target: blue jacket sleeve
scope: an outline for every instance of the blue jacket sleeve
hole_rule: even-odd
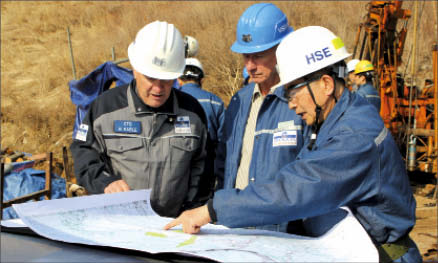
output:
[[[369,198],[369,195],[377,195],[379,171],[378,152],[373,140],[350,133],[348,134],[340,134],[327,140],[313,151],[303,150],[297,160],[287,165],[280,170],[276,180],[269,184],[251,184],[243,190],[233,189],[221,190],[215,193],[213,201],[213,207],[216,212],[218,223],[231,227],[253,226],[271,224],[288,221],[325,214],[341,206]]]

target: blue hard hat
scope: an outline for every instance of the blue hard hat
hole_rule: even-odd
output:
[[[247,8],[240,18],[237,25],[236,40],[231,47],[231,51],[238,53],[254,53],[266,50],[278,44],[286,36],[294,29],[288,25],[288,21],[286,16],[276,5],[269,3],[258,3]]]

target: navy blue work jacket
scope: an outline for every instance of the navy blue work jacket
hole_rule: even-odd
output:
[[[203,89],[198,85],[194,83],[188,83],[176,88],[196,98],[201,105],[204,110],[205,111],[208,123],[208,130],[211,140],[216,142],[222,137],[223,129],[223,125],[225,117],[225,107],[223,101],[216,95]]]
[[[290,162],[275,174],[275,180],[265,184],[250,184],[244,190],[232,189],[220,190],[214,193],[213,206],[216,213],[217,223],[230,227],[239,227],[263,225],[314,217],[330,213],[342,206],[348,206],[353,213],[376,243],[394,242],[410,232],[415,223],[415,214],[416,204],[406,172],[404,162],[395,142],[374,107],[361,97],[345,89],[341,97],[322,125],[312,151],[304,147],[295,161]],[[259,167],[276,165],[271,158],[257,161]],[[412,258],[419,258],[418,250],[414,244],[410,251],[414,254]]]
[[[380,112],[381,104],[381,100],[379,95],[377,91],[373,86],[372,84],[367,82],[367,83],[364,84],[358,87],[357,91],[356,89],[357,94],[358,94],[363,97],[370,103],[373,105],[374,105],[378,112]]]
[[[284,96],[284,91],[283,87],[277,87],[273,93],[266,96],[258,113],[251,161],[249,169],[249,185],[254,183],[261,184],[266,183],[273,180],[281,167],[293,161],[296,157],[305,143],[305,135],[309,129],[301,118],[288,108],[288,103]],[[218,181],[218,185],[217,189],[225,188],[226,189],[234,188],[236,180],[238,168],[240,163],[242,146],[247,121],[250,112],[255,84],[250,83],[237,92],[231,99],[230,103],[226,110],[225,119],[224,144],[221,145],[218,156],[216,158],[216,174]]]

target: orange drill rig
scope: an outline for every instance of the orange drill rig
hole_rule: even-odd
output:
[[[364,23],[360,23],[356,36],[353,57],[360,59],[366,59],[372,62],[375,68],[375,75],[374,84],[381,96],[381,107],[380,114],[386,126],[391,132],[398,144],[402,153],[406,150],[406,162],[408,171],[420,171],[434,174],[438,178],[437,168],[438,142],[437,113],[437,101],[438,97],[437,84],[437,43],[433,44],[432,50],[433,66],[433,81],[427,81],[427,85],[421,90],[414,85],[407,86],[402,75],[396,71],[402,62],[403,51],[407,33],[407,23],[411,15],[410,10],[402,9],[402,1],[372,1],[367,5],[368,13]],[[400,21],[401,23],[399,31],[396,26]]]

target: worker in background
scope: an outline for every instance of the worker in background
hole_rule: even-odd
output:
[[[361,61],[357,59],[351,59],[347,64],[347,84],[350,90],[354,92],[357,91],[357,87],[355,79],[356,78],[356,74],[354,73],[355,69],[355,66]]]
[[[356,75],[355,79],[355,83],[357,87],[356,93],[363,97],[370,103],[375,106],[378,112],[380,112],[381,102],[380,96],[377,91],[373,86],[374,68],[373,64],[367,60],[362,60],[357,63],[355,67],[354,74]]]
[[[207,205],[182,213],[178,218],[166,225],[165,229],[181,224],[185,233],[197,233],[203,225],[212,222],[230,227],[240,227],[278,223],[290,220],[303,219],[306,232],[312,236],[318,236],[327,231],[327,227],[336,223],[334,212],[343,206],[347,206],[365,229],[378,249],[381,262],[421,262],[422,258],[415,243],[408,236],[415,223],[415,214],[416,204],[405,168],[404,162],[395,142],[374,107],[355,93],[351,93],[345,86],[345,59],[351,55],[346,50],[342,40],[326,28],[315,26],[309,26],[294,31],[281,42],[276,53],[281,81],[280,85],[284,85],[290,108],[303,117],[306,123],[316,128],[317,133],[308,147],[303,148],[296,160],[288,163],[277,172],[273,181],[262,184],[250,184],[244,189],[227,189],[216,191],[213,198],[208,201]]]
[[[198,41],[194,37],[187,35],[185,36],[184,37],[185,55],[186,58],[190,58],[194,57],[198,54],[199,50],[199,45]]]
[[[421,93],[420,95],[421,97],[432,98],[434,97],[433,93],[434,93],[434,84],[433,80],[429,79],[425,79],[424,85],[422,89],[421,88]]]
[[[207,147],[208,138],[206,117],[201,105],[192,96],[172,88],[174,81],[183,74],[185,66],[184,47],[183,38],[175,25],[156,20],[139,30],[135,39],[128,48],[128,56],[133,70],[134,80],[129,84],[111,89],[102,94],[93,101],[70,147],[74,160],[74,168],[77,181],[91,194],[107,194],[126,191],[133,189],[151,189],[151,205],[156,212],[163,216],[175,217],[185,209],[199,206],[210,194],[211,189],[200,184],[203,176],[211,173],[204,165],[208,162]]]
[[[293,31],[284,13],[276,6],[270,3],[257,3],[246,9],[239,19],[237,26],[236,40],[231,47],[231,51],[242,54],[245,67],[251,79],[250,83],[238,91],[231,99],[226,111],[224,137],[216,159],[216,175],[218,182],[218,189],[244,189],[249,185],[266,183],[274,180],[279,169],[286,164],[294,160],[304,144],[304,138],[303,134],[307,129],[300,117],[288,109],[287,102],[284,98],[283,89],[275,85],[280,81],[276,67],[277,63],[275,53],[278,45],[283,38]],[[256,228],[286,232],[289,226],[289,232],[299,228],[300,222],[289,222],[285,221],[275,225],[260,226]]]
[[[198,53],[199,49],[199,45],[198,41],[194,37],[187,35],[185,35],[184,38],[184,54],[185,58],[191,58],[195,57]],[[179,89],[180,87],[179,81],[177,80],[176,79],[172,87]]]
[[[178,78],[179,85],[178,89],[196,98],[204,110],[208,121],[208,132],[212,141],[210,150],[211,152],[211,156],[215,156],[216,149],[219,141],[222,137],[225,115],[225,107],[223,101],[219,97],[212,93],[202,89],[202,81],[205,75],[203,67],[200,61],[195,58],[186,58],[186,66],[183,75]],[[214,163],[209,164],[212,168]]]

